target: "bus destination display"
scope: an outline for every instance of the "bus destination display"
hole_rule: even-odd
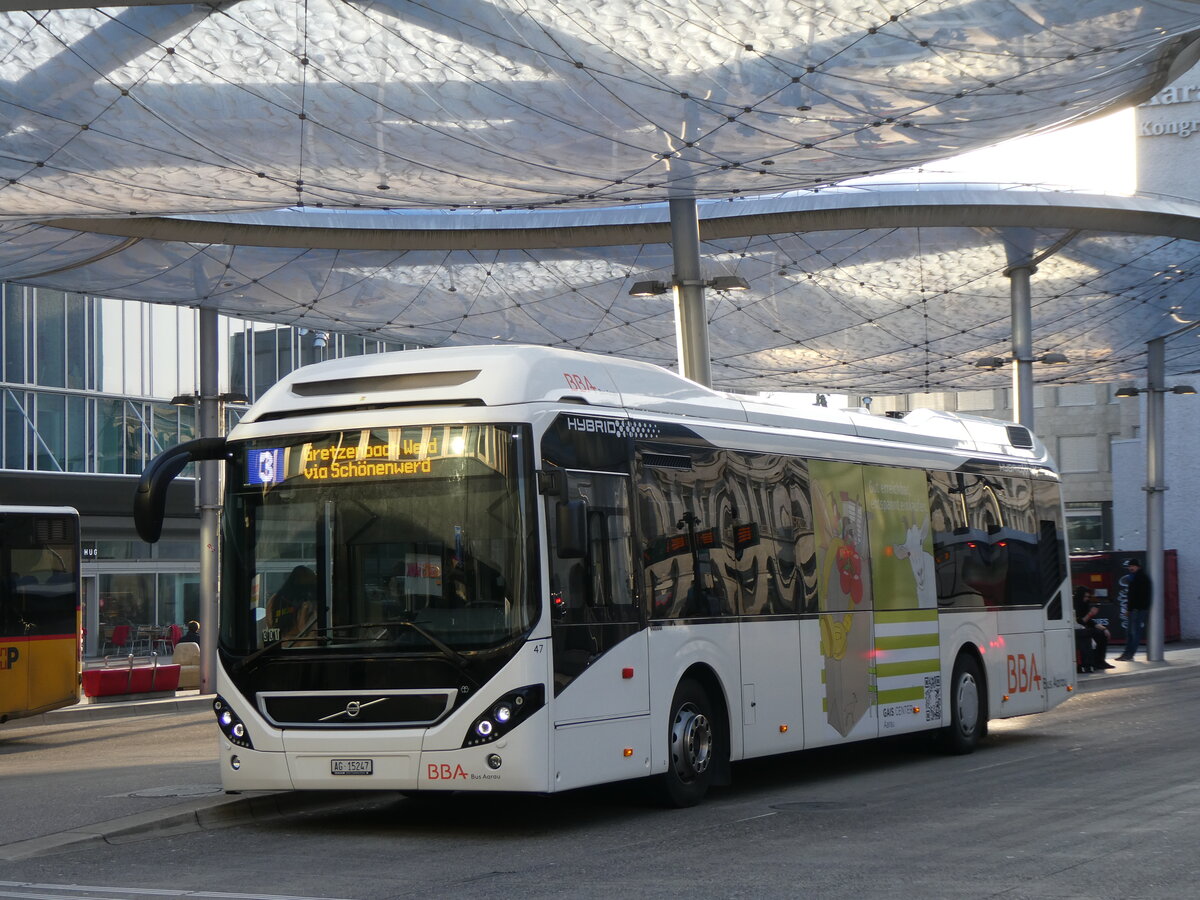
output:
[[[344,440],[315,442],[283,448],[248,449],[245,482],[247,486],[271,485],[294,479],[302,483],[324,483],[348,480],[402,478],[432,474],[434,460],[451,456],[462,456],[461,452],[447,454],[441,451],[443,443],[436,435],[424,440],[408,438],[382,441],[371,431],[342,436]]]

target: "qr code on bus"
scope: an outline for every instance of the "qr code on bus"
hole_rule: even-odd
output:
[[[926,722],[940,721],[942,716],[942,702],[941,679],[940,675],[925,676],[924,682],[925,698],[925,718]]]

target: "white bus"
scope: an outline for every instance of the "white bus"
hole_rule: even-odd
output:
[[[158,458],[141,480],[136,513],[145,539],[157,537],[166,482],[191,459],[225,460],[217,712],[226,790],[372,788],[407,791],[478,790],[549,792],[653,775],[669,803],[688,806],[729,777],[731,761],[907,732],[940,730],[950,750],[970,752],[993,719],[1041,712],[1065,700],[1074,687],[1074,646],[1059,482],[1045,448],[1022,426],[925,410],[897,419],[818,407],[785,407],[712,391],[653,365],[525,345],[413,351],[327,362],[298,370],[268,391],[227,437],[183,444]]]

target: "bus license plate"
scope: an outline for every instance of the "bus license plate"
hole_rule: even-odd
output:
[[[331,759],[331,775],[373,775],[373,759]]]

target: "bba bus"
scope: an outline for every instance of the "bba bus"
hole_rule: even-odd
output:
[[[157,501],[171,476],[192,458],[222,459],[225,467],[217,711],[225,789],[334,789],[554,791],[652,775],[670,803],[686,806],[729,777],[730,761],[892,734],[940,729],[950,749],[967,753],[984,736],[989,718],[1039,713],[1066,699],[1074,683],[1072,621],[1064,612],[1068,575],[1058,477],[1042,445],[1022,426],[922,410],[899,420],[815,407],[789,408],[715,392],[652,365],[537,347],[476,347],[414,351],[329,362],[297,370],[265,394],[227,437],[181,445],[154,461],[139,487],[137,514],[145,538],[158,534]]]

